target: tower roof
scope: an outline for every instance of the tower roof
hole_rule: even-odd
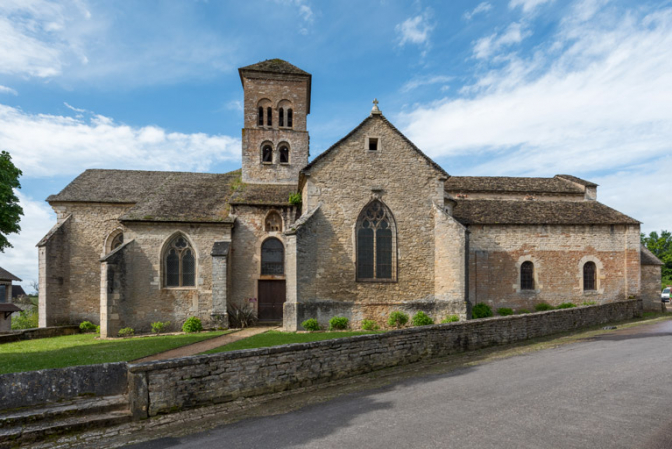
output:
[[[301,75],[310,76],[310,74],[287,62],[281,59],[270,59],[254,64],[240,68],[238,72],[248,71],[266,72],[284,74]]]

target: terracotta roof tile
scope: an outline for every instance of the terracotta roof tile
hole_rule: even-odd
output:
[[[240,68],[239,71],[252,71],[276,73],[284,74],[305,75],[309,76],[310,74],[286,61],[277,58],[275,59],[269,59],[264,61]]]
[[[270,205],[284,206],[289,204],[289,195],[297,192],[297,184],[247,184],[241,184],[230,199],[230,204]]]
[[[445,190],[449,192],[496,192],[519,193],[546,193],[569,194],[583,194],[584,192],[582,188],[564,180],[556,178],[501,177],[452,176],[445,183]]]

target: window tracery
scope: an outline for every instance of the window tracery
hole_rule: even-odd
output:
[[[196,262],[193,249],[185,237],[179,234],[169,242],[164,258],[165,274],[165,287],[195,287]]]
[[[387,207],[378,200],[374,200],[361,211],[356,227],[357,239],[357,280],[364,280],[378,279],[383,280],[392,280],[394,276],[395,257],[394,226],[394,220]]]

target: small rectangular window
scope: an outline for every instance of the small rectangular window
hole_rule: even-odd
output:
[[[369,138],[369,142],[368,149],[370,151],[377,151],[378,149],[378,138]]]

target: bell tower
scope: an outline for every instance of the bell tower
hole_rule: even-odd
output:
[[[307,116],[310,112],[311,75],[304,71],[281,59],[272,59],[238,69],[244,91],[244,127],[242,131],[242,181],[246,183],[285,184],[297,184],[300,170],[308,164],[309,150],[309,135],[307,131]]]

